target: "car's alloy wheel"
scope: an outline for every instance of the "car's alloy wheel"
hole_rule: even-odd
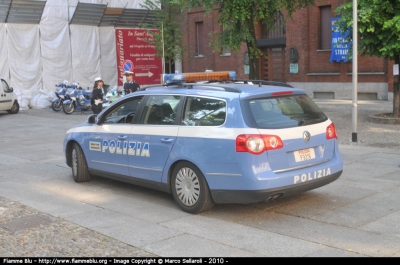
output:
[[[194,171],[190,168],[185,167],[181,169],[176,176],[175,187],[178,197],[183,204],[187,206],[192,206],[198,201],[200,193],[200,187],[199,180],[196,175]]]
[[[187,212],[192,213],[197,213],[205,211],[213,207],[214,203],[212,200],[210,192],[206,181],[203,175],[197,167],[190,163],[186,162],[180,162],[175,168],[172,174],[171,187],[173,196],[175,200],[182,209]]]
[[[76,143],[74,143],[72,147],[71,158],[71,166],[72,170],[73,178],[75,182],[83,182],[88,181],[91,179],[87,164],[86,159],[82,150],[80,146]]]

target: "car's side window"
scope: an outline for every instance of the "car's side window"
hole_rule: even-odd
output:
[[[6,81],[5,80],[1,80],[2,86],[5,93],[10,92],[9,86],[8,85]]]
[[[104,123],[110,124],[111,123],[123,123],[128,124],[132,123],[133,119],[133,118],[142,99],[142,97],[136,97],[120,105],[107,114],[105,118]]]
[[[188,97],[185,104],[184,111],[184,115],[182,121],[182,125],[193,126],[217,126],[221,125],[225,122],[226,116],[226,103],[224,100],[208,98],[196,97]]]
[[[171,125],[175,123],[176,116],[177,110],[180,100],[181,96],[169,95],[151,95],[146,103],[140,119],[140,124],[158,124]]]

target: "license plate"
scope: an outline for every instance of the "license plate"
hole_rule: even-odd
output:
[[[299,150],[294,152],[295,161],[298,162],[310,160],[315,158],[315,153],[313,148],[309,148],[307,149]]]

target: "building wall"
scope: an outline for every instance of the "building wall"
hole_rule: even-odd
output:
[[[222,55],[222,51],[215,51],[211,44],[212,36],[210,34],[214,32],[218,34],[222,31],[222,26],[218,26],[218,15],[216,10],[210,14],[206,15],[204,8],[199,7],[193,9],[187,14],[184,35],[184,51],[182,63],[182,72],[204,72],[205,70],[222,71],[236,71],[238,79],[247,79],[249,76],[244,74],[244,55],[247,50],[246,45],[243,44],[240,51],[232,51],[229,56]],[[204,57],[195,57],[196,37],[196,22],[203,22],[205,51]]]
[[[315,6],[310,7],[297,11],[287,22],[287,47],[296,47],[301,55],[303,55],[302,61],[303,69],[302,74],[297,77],[293,76],[293,80],[300,78],[305,78],[304,74],[308,72],[341,72],[345,73],[351,71],[352,67],[352,63],[346,63],[342,62],[338,63],[329,63],[330,54],[330,50],[325,50],[323,51],[318,49],[320,24],[319,21],[319,7],[331,3],[332,11],[337,8],[340,2],[339,0],[326,0],[316,2]],[[358,67],[360,72],[366,72],[387,70],[388,64],[383,59],[359,56],[359,65]],[[339,81],[352,81],[345,77]]]
[[[290,57],[286,56],[287,82],[303,88],[309,91],[310,96],[315,96],[313,92],[334,92],[335,98],[351,98],[352,93],[352,62],[329,62],[331,50],[319,50],[320,34],[320,6],[331,5],[332,17],[335,17],[334,10],[341,4],[341,0],[323,0],[315,2],[315,6],[311,6],[298,11],[292,15],[292,18],[287,20],[286,31],[286,50],[289,51],[291,47],[298,49],[299,59],[298,66],[299,70],[298,74],[293,74],[289,73]],[[368,100],[368,95],[373,96],[372,94],[376,92],[376,99],[384,100],[388,100],[388,92],[392,92],[392,84],[393,80],[392,69],[393,62],[382,58],[362,56],[358,55],[358,92],[362,98],[364,95]]]
[[[331,50],[319,50],[320,34],[320,6],[331,5],[332,17],[336,16],[333,11],[341,4],[341,0],[323,0],[315,2],[315,5],[296,11],[291,18],[286,17],[286,46],[285,75],[287,83],[306,89],[310,97],[324,97],[324,93],[329,97],[344,99],[352,97],[352,62],[329,62]],[[239,52],[232,52],[230,56],[221,56],[221,52],[215,52],[210,44],[211,40],[210,32],[219,32],[223,29],[218,24],[218,17],[217,10],[210,14],[205,15],[204,8],[196,8],[187,13],[187,27],[184,45],[188,51],[183,58],[183,71],[190,72],[202,72],[206,70],[220,71],[225,70],[236,70],[239,80],[248,78],[244,71],[244,55],[247,49],[244,43]],[[392,92],[393,72],[393,62],[380,58],[362,56],[358,55],[358,91],[360,99],[368,99],[389,100],[388,92]],[[207,48],[203,58],[195,58],[194,53],[196,45],[195,26],[197,21],[203,21],[204,29],[204,40]],[[290,48],[296,48],[299,56],[298,67],[298,73],[290,74],[290,58],[289,54]],[[261,26],[256,26],[257,38],[261,38]]]

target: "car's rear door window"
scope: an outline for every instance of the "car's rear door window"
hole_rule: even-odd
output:
[[[326,116],[314,102],[306,95],[292,95],[290,96],[273,97],[249,100],[248,103],[255,125],[259,128],[284,128],[301,126],[318,123],[327,120]]]
[[[225,121],[226,117],[226,103],[224,100],[211,98],[195,97],[187,97],[185,104],[182,122],[182,125],[193,126],[218,126],[222,125]]]
[[[141,116],[139,124],[156,124],[171,125],[175,123],[176,116],[180,100],[181,100],[181,96],[173,95],[151,95],[148,99],[145,106]]]

